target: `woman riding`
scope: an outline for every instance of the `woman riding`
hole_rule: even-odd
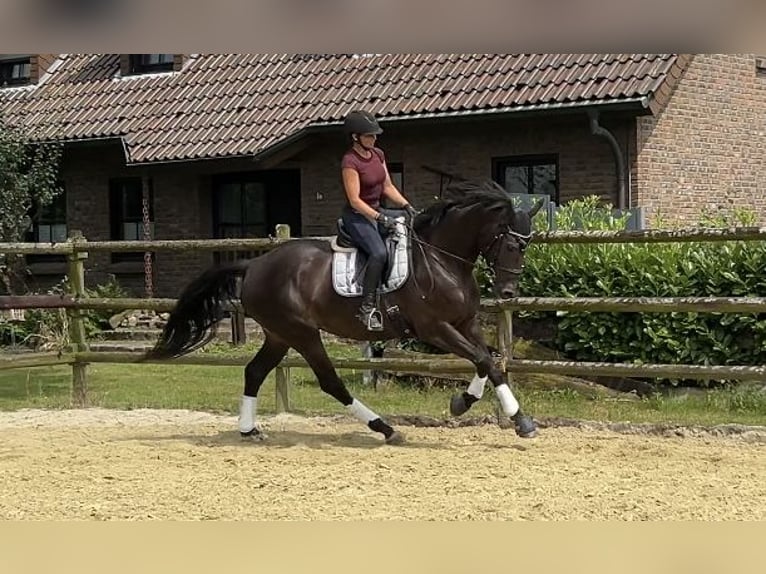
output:
[[[384,152],[375,145],[377,138],[383,131],[373,115],[366,111],[352,111],[346,116],[344,124],[345,132],[351,137],[351,146],[343,156],[341,164],[343,184],[347,201],[342,212],[343,224],[354,242],[367,255],[367,267],[362,286],[362,300],[357,318],[371,331],[382,330],[379,313],[375,312],[375,294],[381,282],[383,270],[387,260],[387,252],[383,238],[396,229],[394,218],[399,213],[381,207],[381,199],[385,197],[412,217],[417,213],[393,183],[388,172]]]

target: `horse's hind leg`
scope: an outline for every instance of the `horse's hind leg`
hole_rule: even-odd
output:
[[[349,413],[362,422],[371,430],[382,434],[388,444],[400,444],[404,441],[402,434],[395,430],[378,415],[349,393],[347,388],[337,373],[323,345],[318,331],[307,328],[299,337],[299,342],[291,341],[291,346],[297,350],[306,360],[317,377],[321,390],[334,398],[344,405]]]
[[[245,369],[245,377],[244,391],[240,401],[239,429],[242,437],[263,438],[256,426],[257,396],[264,381],[270,372],[277,366],[287,353],[289,346],[267,331],[264,331],[266,336],[263,344],[255,356],[248,364]]]

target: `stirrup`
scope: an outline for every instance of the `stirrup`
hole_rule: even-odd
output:
[[[356,317],[366,326],[369,331],[383,331],[382,318],[382,314],[378,309],[374,307],[368,311],[361,310]]]
[[[380,311],[376,308],[371,311],[368,316],[367,321],[367,327],[369,331],[383,331],[383,326],[382,315]]]

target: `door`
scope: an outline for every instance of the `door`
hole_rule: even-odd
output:
[[[216,177],[213,183],[213,229],[215,238],[265,238],[275,234],[276,224],[285,223],[290,226],[292,236],[300,236],[301,216],[300,185],[300,170],[270,170],[266,171],[232,174]],[[216,253],[216,260],[223,261],[256,256],[260,252],[256,250]]]

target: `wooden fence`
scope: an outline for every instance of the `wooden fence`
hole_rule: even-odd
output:
[[[82,314],[83,310],[151,310],[159,312],[172,310],[175,299],[149,298],[95,298],[87,296],[84,279],[85,263],[90,252],[207,250],[205,251],[267,250],[290,239],[288,226],[279,225],[274,239],[174,240],[89,242],[75,231],[67,242],[56,244],[0,243],[0,254],[67,254],[70,291],[69,295],[0,296],[0,309],[65,308],[69,317],[71,345],[67,352],[0,355],[0,369],[35,367],[66,364],[72,367],[72,389],[74,403],[81,405],[87,404],[87,364],[92,363],[131,363],[139,361],[139,354],[132,352],[93,352],[89,350]],[[482,300],[482,310],[497,315],[497,343],[502,357],[498,362],[507,372],[567,375],[682,377],[702,379],[722,378],[765,381],[766,366],[604,363],[593,362],[519,360],[512,357],[512,314],[517,311],[634,312],[642,313],[691,311],[700,312],[760,313],[766,311],[766,298],[746,297],[581,298],[534,298],[522,297],[506,300]],[[535,234],[534,243],[639,243],[713,241],[762,241],[766,239],[766,228],[737,228],[731,229],[660,230],[588,232],[552,232]],[[474,372],[473,365],[468,360],[437,357],[431,359],[361,357],[357,359],[332,359],[337,369],[387,370],[441,374]],[[289,369],[308,366],[302,358],[286,357],[276,369],[277,410],[289,410]],[[188,356],[171,361],[177,364],[213,365],[245,365],[251,358],[228,358],[205,356]],[[242,329],[236,305],[231,309],[233,329]]]

